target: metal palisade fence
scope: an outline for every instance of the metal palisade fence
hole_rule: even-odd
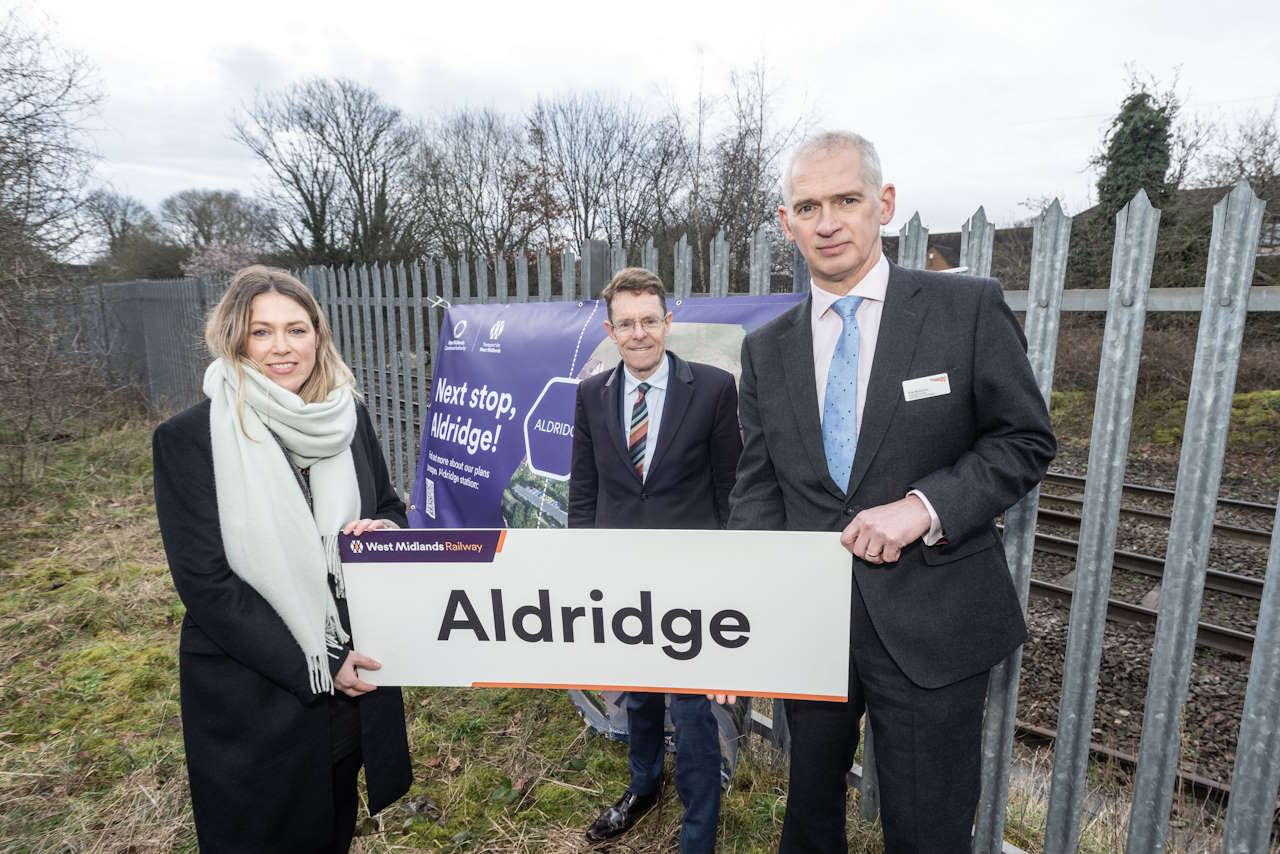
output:
[[[1044,845],[1051,854],[1073,851],[1078,846],[1099,667],[1145,316],[1154,311],[1198,311],[1200,323],[1153,650],[1128,840],[1131,852],[1164,850],[1179,756],[1181,712],[1187,693],[1246,312],[1280,310],[1280,288],[1250,288],[1265,205],[1241,182],[1215,206],[1205,288],[1151,288],[1151,275],[1160,215],[1142,191],[1118,214],[1109,289],[1063,291],[1072,222],[1055,200],[1035,221],[1027,289],[1005,292],[1010,308],[1024,313],[1029,356],[1041,393],[1050,400],[1061,311],[1106,312],[1106,318],[1078,550]],[[445,307],[466,302],[516,302],[585,299],[630,258],[656,272],[659,258],[652,242],[632,250],[591,241],[574,251],[492,258],[425,259],[406,264],[306,268],[300,275],[317,296],[376,421],[393,482],[407,494],[416,468],[420,431],[430,402],[430,372]],[[144,379],[152,401],[173,406],[195,403],[206,358],[198,341],[203,318],[220,289],[192,282],[103,285],[86,293],[81,312],[100,314],[99,333],[114,340],[106,364]],[[1224,835],[1225,852],[1267,851],[1280,787],[1280,517],[1273,531]],[[992,671],[983,741],[982,790],[975,828],[974,851],[1002,851],[1021,663],[1019,649]],[[807,290],[809,273],[797,253],[791,276],[773,276],[769,247],[762,230],[743,248],[749,273],[745,288],[730,283],[730,248],[720,234],[709,243],[708,293],[691,293],[696,248],[683,238],[673,247],[671,291],[677,299]],[[1028,600],[1039,493],[1037,488],[1006,513],[1004,547],[1024,611]],[[971,274],[989,275],[995,230],[980,207],[961,230],[961,263]],[[898,264],[925,267],[928,232],[915,214],[898,235]],[[863,816],[874,818],[877,801],[873,746],[868,739],[860,772]],[[778,703],[771,725],[776,744],[788,742]]]

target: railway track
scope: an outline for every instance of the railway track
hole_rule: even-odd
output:
[[[1176,774],[1177,788],[1184,791],[1188,790],[1202,798],[1225,804],[1229,798],[1231,788],[1229,784],[1218,781],[1179,768]],[[1089,749],[1092,758],[1103,763],[1112,762],[1131,774],[1136,770],[1138,760],[1136,756],[1109,746],[1090,742]],[[1020,720],[1015,720],[1015,735],[1023,744],[1050,745],[1058,738],[1056,730],[1031,724]]]
[[[1251,633],[1208,622],[1199,622],[1196,645],[1246,658],[1252,656],[1254,637]],[[1205,588],[1243,599],[1260,600],[1263,590],[1263,579],[1209,568],[1205,574]],[[1164,558],[1116,549],[1113,556],[1113,569],[1136,573],[1158,580],[1163,577]],[[1158,612],[1154,608],[1110,598],[1107,605],[1107,619],[1120,624],[1154,626]],[[1076,540],[1037,531],[1034,551],[1075,561],[1080,545]],[[1271,531],[1215,522],[1214,533],[1236,541],[1257,545],[1270,545]],[[1052,583],[1032,577],[1030,594],[1034,598],[1060,602],[1069,606],[1073,598],[1070,585]],[[1081,523],[1080,515],[1041,506],[1038,510],[1038,521],[1079,530]],[[1124,489],[1126,495],[1144,498],[1156,497],[1171,501],[1174,491],[1126,482]],[[1275,506],[1236,499],[1219,499],[1218,506],[1238,511],[1275,513]],[[1171,515],[1147,509],[1126,507],[1121,510],[1122,516],[1170,524]],[[1084,478],[1060,474],[1048,474],[1043,485],[1084,490]],[[1083,508],[1082,496],[1042,493],[1041,501]]]
[[[1200,621],[1197,630],[1196,645],[1245,658],[1252,657],[1254,642],[1253,634]],[[1158,614],[1156,610],[1108,598],[1107,607],[1107,619],[1113,622],[1132,625],[1155,625]],[[1061,602],[1070,605],[1072,598],[1072,589],[1032,578],[1031,582],[1030,595],[1036,598]]]
[[[1261,599],[1263,587],[1262,579],[1211,569],[1206,570],[1206,589],[1215,590],[1244,598]],[[1134,572],[1155,578],[1162,578],[1165,559],[1117,549],[1113,557],[1113,568]],[[1071,539],[1037,532],[1035,539],[1035,551],[1055,555],[1074,560],[1077,555],[1079,543]],[[1059,521],[1052,516],[1052,521]]]
[[[1213,534],[1237,541],[1264,546],[1270,545],[1271,531],[1262,529],[1215,522],[1213,528]],[[1132,507],[1121,507],[1120,516],[1154,521],[1168,526],[1171,522],[1171,515],[1157,511]],[[1080,515],[1046,508],[1042,506],[1039,509],[1040,518],[1078,528],[1080,524]],[[1083,498],[1077,495],[1070,496],[1048,493],[1042,493],[1040,497],[1042,503],[1047,502],[1083,509]]]
[[[1219,497],[1217,503],[1219,508],[1248,513],[1264,513],[1273,517],[1276,511],[1276,505],[1239,499]],[[1164,488],[1132,483],[1123,483],[1123,494],[1131,498],[1149,499],[1153,498],[1172,502],[1175,491]],[[1083,494],[1086,477],[1053,472],[1046,474],[1042,482],[1043,486],[1053,486],[1071,488]]]
[[[1225,803],[1229,795],[1233,746],[1254,638],[1251,632],[1263,590],[1263,576],[1275,513],[1275,505],[1224,497],[1217,502],[1213,541],[1214,568],[1204,570],[1205,596],[1196,639],[1198,668],[1192,673],[1185,709],[1189,738],[1177,775],[1179,789],[1203,800]],[[1141,728],[1137,723],[1145,704],[1151,639],[1158,613],[1153,605],[1163,574],[1174,491],[1131,483],[1125,485],[1119,542],[1124,544],[1112,556],[1115,581],[1107,605],[1107,621],[1129,627],[1107,633],[1090,752],[1095,761],[1131,774],[1135,768]],[[1022,688],[1016,732],[1020,743],[1053,743],[1062,662],[1068,626],[1060,604],[1051,608],[1049,602],[1071,604],[1071,578],[1058,576],[1074,568],[1085,478],[1053,474],[1044,479],[1035,545],[1037,569],[1031,583],[1038,640],[1024,654]]]

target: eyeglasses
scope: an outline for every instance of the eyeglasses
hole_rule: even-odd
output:
[[[653,333],[660,327],[664,325],[665,318],[655,317],[651,317],[642,318],[638,321],[631,320],[629,319],[610,324],[616,333],[626,336],[632,334],[639,325],[646,333]]]

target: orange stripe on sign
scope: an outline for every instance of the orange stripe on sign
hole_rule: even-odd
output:
[[[679,688],[656,686],[624,685],[603,685],[558,683],[503,682],[472,682],[472,688],[504,688],[613,691],[637,691],[655,693],[693,694],[697,695],[714,694],[734,694],[738,696],[837,702],[847,702],[847,695],[824,695],[778,692],[761,692],[719,689]]]
[[[499,553],[502,551],[505,540],[507,533],[506,529],[502,529],[498,540],[496,548],[495,553]]]

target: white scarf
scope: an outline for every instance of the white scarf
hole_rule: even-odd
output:
[[[339,595],[343,594],[337,540],[341,526],[360,516],[358,483],[350,447],[356,428],[356,406],[350,388],[334,389],[323,402],[307,403],[248,364],[243,366],[244,387],[243,430],[237,403],[237,367],[218,358],[206,370],[202,389],[211,400],[210,426],[217,504],[224,549],[232,571],[257,591],[276,610],[305,654],[313,692],[332,692],[332,681],[325,657],[326,646],[339,647],[347,640],[326,577],[333,574]],[[293,470],[280,449],[282,444],[298,467],[310,469],[313,513],[308,507]]]

